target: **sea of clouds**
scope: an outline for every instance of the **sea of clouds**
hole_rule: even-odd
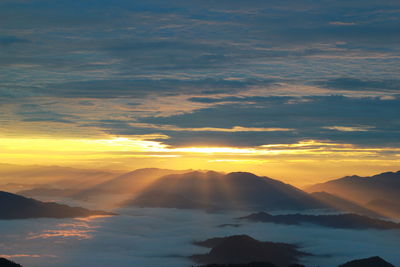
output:
[[[378,255],[396,265],[400,265],[400,256],[398,249],[400,242],[400,230],[350,230],[325,228],[312,225],[296,226],[281,225],[266,223],[238,222],[235,218],[249,214],[245,212],[225,213],[208,213],[200,211],[169,209],[156,209],[130,208],[118,210],[120,215],[87,219],[39,219],[17,220],[0,220],[0,254],[12,259],[26,267],[38,267],[55,266],[59,267],[88,266],[101,266],[186,267],[196,265],[187,258],[194,254],[205,253],[210,249],[194,246],[192,241],[238,234],[246,234],[258,240],[293,243],[300,245],[303,251],[316,255],[303,258],[303,262],[309,266],[332,267],[353,259]],[[228,223],[242,223],[241,227],[217,227]]]

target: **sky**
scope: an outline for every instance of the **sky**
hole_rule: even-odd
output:
[[[400,45],[400,2],[396,0],[319,0],[262,0],[183,0],[158,1],[100,0],[1,0],[0,6],[0,163],[56,165],[129,170],[141,167],[156,167],[182,169],[212,169],[222,171],[249,171],[301,185],[352,174],[369,175],[377,172],[398,170],[400,159]]]

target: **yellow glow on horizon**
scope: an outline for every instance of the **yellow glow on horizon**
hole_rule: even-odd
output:
[[[150,139],[159,139],[164,137],[156,136],[130,137],[114,137],[99,139],[73,139],[67,138],[63,139],[49,138],[0,138],[0,146],[1,152],[30,152],[34,151],[63,152],[130,152],[165,152],[169,153],[174,152],[204,154],[233,154],[264,155],[293,154],[322,153],[347,152],[362,153],[391,151],[392,152],[400,152],[400,148],[390,148],[358,147],[352,144],[346,144],[329,142],[314,140],[306,140],[291,144],[273,144],[263,145],[256,147],[238,147],[216,146],[171,147],[159,141],[155,141]]]
[[[350,156],[371,156],[389,152],[396,156],[400,152],[400,148],[390,148],[360,147],[350,144],[343,144],[313,140],[306,140],[291,144],[271,144],[254,147],[199,146],[183,147],[171,147],[159,141],[146,139],[147,137],[138,137],[134,138],[120,137],[109,137],[111,138],[93,139],[69,139],[35,138],[0,138],[0,160],[6,157],[6,155],[13,155],[20,158],[57,156],[69,158],[79,155],[81,157],[89,157],[95,155],[103,157],[107,154],[119,157],[123,157],[128,155],[132,157],[174,157],[192,155],[200,155],[211,157],[219,155],[256,156],[327,156],[331,155]]]
[[[361,147],[351,144],[343,144],[318,140],[304,140],[297,143],[287,144],[269,144],[253,147],[203,146],[172,147],[159,140],[167,137],[160,135],[152,136],[118,137],[113,136],[89,139],[77,138],[16,138],[4,137],[0,138],[0,163],[31,165],[55,165],[90,168],[105,168],[129,170],[146,167],[154,167],[176,169],[212,169],[220,171],[250,171],[255,173],[279,178],[294,177],[302,180],[295,183],[305,183],[321,176],[325,173],[341,173],[345,171],[349,173],[361,173],[366,170],[376,169],[383,170],[392,169],[400,164],[400,148],[384,147]]]
[[[246,148],[223,147],[222,147],[189,147],[185,148],[176,148],[168,149],[169,151],[178,152],[192,153],[211,154],[215,154],[219,153],[228,154],[249,154],[249,155],[258,153],[256,149]]]
[[[108,151],[112,150],[123,151],[129,151],[133,150],[138,151],[145,151],[162,149],[166,147],[166,146],[156,141],[152,141],[138,138],[134,139],[118,137],[107,139],[70,139],[36,138],[0,138],[0,148],[3,150],[21,150],[30,151],[34,150],[51,151]]]

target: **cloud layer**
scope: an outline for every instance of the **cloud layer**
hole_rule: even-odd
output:
[[[121,216],[88,220],[60,220],[42,219],[38,220],[0,221],[0,232],[3,237],[1,243],[3,254],[26,266],[78,266],[84,262],[85,266],[108,266],[112,264],[116,266],[134,265],[139,266],[158,266],[185,267],[194,264],[185,257],[193,254],[206,253],[208,249],[203,248],[192,245],[191,241],[238,234],[247,234],[259,240],[299,244],[305,252],[314,253],[315,257],[305,257],[304,262],[311,266],[322,265],[328,267],[332,267],[353,259],[379,255],[395,265],[400,263],[397,250],[398,231],[389,231],[365,230],[359,231],[334,229],[312,226],[290,226],[265,223],[247,223],[240,227],[216,227],[221,224],[237,223],[233,218],[246,215],[242,213],[214,214],[207,214],[202,212],[167,209],[133,209],[121,211]]]

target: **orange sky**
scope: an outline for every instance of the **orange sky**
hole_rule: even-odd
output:
[[[147,139],[150,137],[133,138],[109,136],[97,139],[67,138],[28,138],[24,137],[12,138],[0,138],[1,149],[0,154],[0,162],[4,163],[28,165],[34,164],[41,165],[48,165],[71,166],[75,167],[129,170],[146,167],[152,167],[178,169],[209,169],[226,172],[235,171],[248,171],[282,180],[297,186],[301,186],[347,175],[369,175],[380,172],[397,170],[400,162],[400,148],[377,148],[359,147],[348,144],[340,144],[324,141],[306,140],[293,144],[278,144],[253,147],[229,147],[225,146],[195,147],[172,147],[155,140]]]

